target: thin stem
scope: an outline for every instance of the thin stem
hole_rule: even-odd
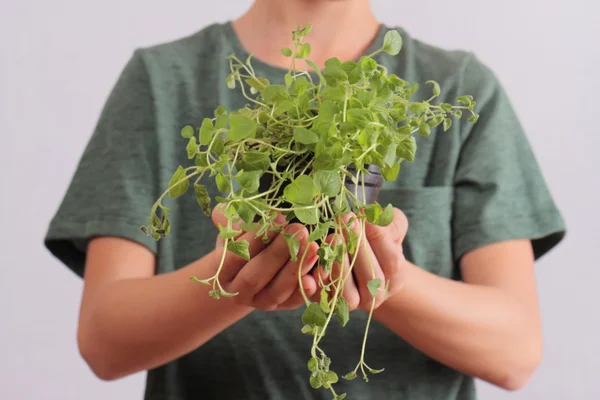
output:
[[[310,305],[310,301],[307,296],[302,284],[302,270],[304,262],[304,260],[307,254],[309,249],[310,244],[309,242],[304,250],[304,251],[299,264],[298,269],[298,282],[300,290],[301,293],[307,306]]]

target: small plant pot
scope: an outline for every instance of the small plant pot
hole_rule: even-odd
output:
[[[353,193],[357,191],[357,197],[362,203],[371,204],[377,201],[379,192],[383,183],[383,179],[380,168],[373,164],[366,164],[365,169],[369,172],[364,175],[364,197],[363,192],[362,185],[359,184],[358,189],[354,184],[350,178],[346,176],[345,185],[346,188]],[[274,175],[270,174],[265,174],[260,178],[259,192],[263,193],[271,188],[274,180]],[[351,164],[347,169],[348,172],[355,176],[356,176],[356,168]],[[278,198],[282,198],[285,185],[282,185],[275,197]],[[283,201],[279,207],[282,208],[288,208],[292,206],[290,203]],[[288,222],[293,223],[300,222],[294,217]],[[285,167],[280,167],[277,171],[282,172]],[[361,175],[359,182],[363,181],[363,175]]]
[[[365,169],[370,173],[361,175],[359,183],[363,181],[363,175],[364,177],[364,197],[363,194],[362,186],[360,183],[357,190],[358,192],[358,199],[363,203],[368,204],[372,204],[377,201],[379,192],[383,184],[383,177],[380,168],[373,164],[366,164]],[[353,193],[356,189],[354,183],[347,177],[345,184],[346,188]],[[350,165],[347,170],[353,175],[356,176],[356,170],[354,165]]]

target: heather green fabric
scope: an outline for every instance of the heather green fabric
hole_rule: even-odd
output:
[[[197,126],[221,103],[233,110],[246,104],[238,90],[229,90],[224,82],[229,70],[227,56],[233,52],[243,59],[247,55],[229,23],[211,25],[186,38],[135,51],[114,87],[62,203],[51,222],[45,242],[50,252],[78,275],[83,274],[86,244],[91,236],[106,235],[122,237],[144,244],[156,254],[159,274],[180,268],[206,254],[214,245],[217,233],[210,219],[203,215],[192,192],[172,202],[172,233],[158,243],[148,239],[139,229],[147,220],[152,203],[162,193],[177,165],[190,165],[179,130],[186,124]],[[405,44],[399,56],[378,55],[378,61],[400,77],[423,85],[421,100],[431,95],[424,82],[432,78],[441,84],[443,100],[453,103],[458,95],[473,94],[481,117],[477,125],[456,121],[448,132],[436,131],[429,137],[417,137],[418,149],[414,163],[403,163],[398,182],[385,184],[379,199],[382,204],[391,203],[405,211],[411,224],[403,247],[407,258],[419,266],[443,277],[460,280],[459,260],[466,252],[488,243],[517,238],[531,238],[538,258],[562,240],[566,226],[547,188],[521,126],[504,91],[494,74],[471,53],[444,50],[425,44],[398,27]],[[246,399],[331,399],[330,392],[309,388],[307,363],[311,337],[301,334],[300,310],[289,312],[255,312],[188,355],[149,372],[145,400]],[[339,383],[339,391],[351,393],[350,399],[470,400],[476,398],[474,380],[429,358],[375,321],[371,327],[367,353],[369,366],[387,369],[366,384],[360,380]],[[323,344],[339,373],[352,370],[359,358],[366,316],[363,312],[352,312],[350,322],[344,329],[333,323]],[[284,70],[253,60],[256,73],[282,85]],[[383,25],[379,35],[367,53],[380,47],[387,28]],[[214,183],[205,181],[212,196],[217,193]]]

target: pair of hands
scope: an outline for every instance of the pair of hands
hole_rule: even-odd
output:
[[[286,233],[294,234],[300,243],[297,261],[291,261],[290,252],[283,235],[276,232],[268,232],[269,241],[265,243],[261,238],[255,239],[252,232],[243,233],[235,239],[249,241],[250,262],[228,252],[219,279],[225,291],[239,294],[230,299],[240,304],[265,311],[284,310],[293,310],[305,303],[298,284],[298,270],[303,252],[308,248],[300,274],[303,288],[307,296],[314,301],[319,301],[319,280],[328,283],[331,278],[337,279],[340,275],[340,265],[336,262],[327,274],[318,268],[311,270],[318,261],[317,251],[319,247],[315,242],[307,243],[308,231],[302,224],[288,224],[285,228]],[[408,226],[407,217],[398,209],[394,207],[394,219],[390,225],[382,227],[366,223],[365,234],[357,251],[357,258],[350,276],[346,280],[342,293],[347,302],[350,311],[357,309],[369,312],[373,298],[366,284],[374,278],[371,264],[375,272],[375,277],[381,280],[381,289],[388,285],[388,296],[392,296],[401,290],[403,283],[403,269],[405,261],[402,250],[402,245]],[[225,218],[216,207],[211,215],[215,226],[227,224]],[[376,309],[386,300],[385,291],[379,289],[375,303]],[[346,254],[343,265],[345,277],[354,255]],[[215,251],[221,254],[223,250],[224,240],[218,237]],[[360,237],[361,229],[360,223],[355,219],[352,228]],[[285,223],[285,216],[279,215],[275,221],[280,224]],[[355,215],[351,213],[343,217],[345,223]],[[331,235],[326,239],[330,243],[335,238]]]

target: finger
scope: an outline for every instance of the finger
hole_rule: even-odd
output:
[[[240,241],[246,240],[250,244],[248,248],[251,260],[264,250],[278,236],[278,232],[269,229],[264,236],[268,239],[264,241],[262,236],[259,238],[255,238],[255,232],[245,232],[238,236],[233,240]],[[224,265],[221,276],[225,282],[230,282],[238,274],[240,270],[248,261],[228,251],[225,258]],[[281,224],[285,223],[285,216],[280,214],[275,218],[274,223]],[[223,247],[225,241],[219,237],[216,242],[221,244],[219,248],[224,251]]]
[[[394,207],[393,209],[394,217],[391,223],[385,227],[366,222],[366,227],[365,231],[368,239],[372,242],[375,242],[384,237],[389,239],[395,243],[402,243],[406,235],[408,227],[408,220],[405,214],[398,208]]]
[[[306,236],[302,238],[299,254],[296,261],[290,260],[267,285],[263,290],[254,297],[254,301],[255,307],[264,310],[273,310],[286,301],[294,292],[298,287],[298,271],[300,267],[300,276],[306,275],[310,270],[317,260],[317,254],[318,246],[315,242],[307,243]],[[302,268],[300,266],[305,250],[306,254],[302,263]]]
[[[265,287],[288,261],[290,257],[290,252],[283,234],[278,234],[272,242],[253,258],[241,269],[232,282],[232,287],[238,292],[245,292],[244,296],[249,296],[253,297]],[[286,233],[296,234],[297,237],[307,237],[308,233],[305,227],[300,224],[290,224],[285,229]]]
[[[351,213],[343,217],[345,224],[354,216],[354,220],[350,227],[356,234],[359,239],[357,247],[357,254],[351,256],[356,256],[356,260],[353,272],[360,297],[360,303],[358,307],[363,310],[370,310],[372,305],[373,297],[368,285],[369,282],[374,279],[380,279],[380,289],[384,289],[386,277],[374,252],[366,235],[361,233],[362,229],[361,227],[362,221],[357,219],[355,213]],[[376,308],[384,301],[384,295],[383,291],[377,291],[375,308]],[[381,237],[387,239],[384,235]]]
[[[214,225],[217,227],[220,225],[224,227],[227,225],[228,221],[225,215],[225,210],[226,204],[220,203],[213,208],[211,215],[212,220]],[[239,223],[233,223],[232,226],[234,230],[240,230]]]
[[[394,218],[392,223],[386,227],[383,227],[367,223],[365,229],[368,241],[372,250],[375,255],[384,274],[391,283],[400,282],[403,269],[402,265],[405,261],[403,254],[402,244],[408,228],[408,221],[404,213],[397,208],[394,208]]]
[[[277,310],[292,310],[296,309],[301,306],[304,302],[304,297],[303,297],[299,286],[297,285],[291,296],[277,307]],[[310,275],[304,275],[302,278],[302,286],[306,295],[309,299],[313,299],[318,291],[317,288],[317,283],[314,278]]]

